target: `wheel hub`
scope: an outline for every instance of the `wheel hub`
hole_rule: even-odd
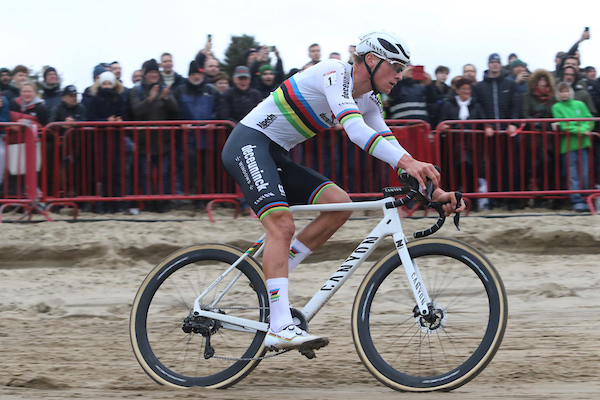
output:
[[[437,303],[433,302],[428,304],[429,314],[427,315],[421,315],[417,305],[413,310],[417,326],[421,331],[422,333],[429,334],[434,334],[446,327],[448,315],[444,307]]]

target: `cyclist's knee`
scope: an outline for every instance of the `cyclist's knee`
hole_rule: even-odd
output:
[[[274,211],[262,219],[262,222],[270,237],[279,237],[282,239],[291,241],[295,232],[295,226],[292,215],[290,211]]]

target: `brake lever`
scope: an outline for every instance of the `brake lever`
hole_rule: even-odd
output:
[[[462,193],[457,191],[456,193],[455,191],[455,195],[457,202],[456,208],[457,210],[460,206],[461,201],[463,196]],[[455,213],[453,220],[455,225],[458,231],[459,230],[460,232],[459,223],[460,217],[460,213]]]

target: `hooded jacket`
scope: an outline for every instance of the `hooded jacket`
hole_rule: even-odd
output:
[[[581,149],[590,148],[590,137],[582,134],[592,131],[593,125],[593,121],[567,121],[565,122],[560,122],[561,130],[573,134],[568,138],[562,134],[560,138],[560,154],[579,149],[579,145],[581,142]],[[554,118],[563,118],[567,119],[578,118],[591,118],[592,116],[584,103],[580,101],[572,99],[559,102],[553,105],[552,110]],[[567,141],[569,141],[569,148],[567,151]],[[576,136],[582,135],[581,140]]]
[[[43,101],[36,96],[31,103],[25,107],[22,107],[22,101],[21,97],[15,98],[10,103],[11,119],[14,123],[20,119],[27,119],[37,124],[41,127],[47,124],[49,120],[49,117],[47,109]]]
[[[538,69],[531,74],[528,81],[528,91],[523,96],[523,118],[553,118],[552,111],[552,107],[557,101],[554,95],[555,91],[555,81],[551,72],[543,69]],[[548,83],[550,98],[546,105],[544,104],[541,98],[535,94],[539,81],[544,77]]]
[[[488,119],[516,119],[520,118],[521,110],[521,98],[517,90],[517,84],[513,81],[506,78],[506,73],[502,70],[500,76],[493,78],[489,76],[489,71],[485,71],[483,80],[474,85],[473,90],[473,95],[482,106],[485,118]]]

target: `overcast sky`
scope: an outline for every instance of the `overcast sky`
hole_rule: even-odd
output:
[[[11,68],[20,63],[37,70],[44,65],[53,65],[63,77],[63,86],[74,83],[80,91],[91,84],[93,67],[100,62],[119,61],[123,68],[124,83],[129,87],[132,72],[149,58],[159,59],[161,52],[171,52],[174,57],[174,70],[187,77],[189,63],[197,51],[204,46],[207,34],[212,34],[214,54],[222,60],[232,35],[252,34],[259,43],[279,47],[285,70],[301,66],[308,61],[308,46],[315,42],[321,44],[322,57],[326,58],[330,52],[341,52],[344,60],[348,58],[348,45],[357,43],[357,34],[375,29],[385,29],[401,35],[410,46],[413,63],[425,65],[426,71],[432,73],[439,64],[451,68],[450,77],[460,74],[463,64],[474,63],[480,80],[490,53],[497,52],[505,63],[509,54],[514,52],[533,69],[539,68],[554,69],[554,56],[557,51],[567,51],[579,38],[585,26],[590,26],[591,39],[581,44],[582,66],[593,65],[600,69],[600,24],[593,25],[600,14],[600,1],[552,3],[506,0],[494,2],[472,1],[446,1],[306,0],[299,2],[268,0],[245,1],[237,0],[213,1],[197,0],[142,1],[134,0],[29,0],[25,2],[7,1],[2,2],[0,66]]]

